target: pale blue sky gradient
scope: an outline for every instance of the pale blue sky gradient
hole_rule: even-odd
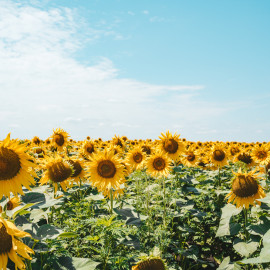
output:
[[[209,140],[268,141],[270,130],[270,30],[270,1],[266,0],[255,1],[245,0],[191,0],[187,1],[143,0],[92,0],[14,1],[0,0],[0,92],[3,105],[0,109],[1,138],[11,131],[13,137],[30,138],[36,135],[45,138],[52,134],[52,128],[63,127],[74,139],[83,139],[88,135],[94,138],[101,137],[108,139],[115,134],[126,135],[131,138],[156,138],[167,129],[180,134],[190,140]]]

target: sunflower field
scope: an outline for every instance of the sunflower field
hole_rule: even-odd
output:
[[[49,138],[44,141],[37,136],[30,140],[11,139],[10,134],[0,142],[0,269],[57,270],[107,270],[138,270],[217,269],[221,270],[256,269],[270,269],[270,144],[266,142],[259,143],[221,142],[192,142],[170,132],[162,133],[157,140],[131,140],[124,136],[114,136],[111,140],[105,141],[88,137],[83,141],[74,141],[62,128],[57,128]]]

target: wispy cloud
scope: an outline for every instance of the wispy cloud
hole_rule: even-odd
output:
[[[51,134],[53,128],[60,126],[65,129],[76,139],[82,139],[88,136],[109,138],[115,134],[124,134],[132,138],[147,137],[157,137],[161,131],[168,129],[174,131],[185,130],[185,134],[196,134],[196,127],[200,127],[204,123],[210,130],[208,117],[214,121],[229,110],[226,106],[200,100],[206,86],[197,84],[173,85],[156,85],[128,78],[120,78],[118,69],[110,59],[102,58],[95,64],[84,65],[73,58],[73,53],[84,45],[84,39],[78,37],[77,33],[80,25],[73,10],[66,8],[55,8],[47,10],[20,4],[9,1],[1,1],[0,10],[0,82],[1,100],[0,119],[1,127],[0,136],[3,137],[12,130],[14,137],[30,137],[36,135],[46,138]],[[91,27],[92,38],[99,38],[105,33]]]

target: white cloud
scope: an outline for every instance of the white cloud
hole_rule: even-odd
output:
[[[45,138],[51,134],[53,128],[62,127],[75,139],[84,139],[87,135],[108,139],[115,134],[126,135],[132,138],[158,137],[161,132],[167,129],[178,132],[179,127],[187,132],[193,132],[192,126],[197,126],[209,117],[215,119],[228,110],[219,105],[201,101],[200,94],[204,89],[204,85],[156,85],[125,78],[119,78],[118,71],[111,59],[103,58],[96,64],[84,65],[72,58],[72,53],[82,46],[82,40],[76,39],[76,32],[80,26],[74,18],[73,10],[66,8],[57,8],[45,10],[24,5],[16,4],[10,1],[1,1],[0,10],[0,92],[1,98],[0,121],[1,127],[0,136],[4,137],[11,130],[13,137],[30,138],[36,135]],[[92,33],[98,33],[92,38],[100,38],[100,32],[91,29]]]

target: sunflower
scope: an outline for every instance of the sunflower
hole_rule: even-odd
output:
[[[52,138],[52,142],[57,149],[57,150],[62,151],[65,146],[67,145],[69,134],[62,129],[60,128],[56,128],[58,129],[53,130],[53,135],[49,138]]]
[[[17,140],[10,141],[10,133],[6,138],[0,145],[0,201],[4,195],[5,197],[9,197],[11,192],[16,196],[18,193],[23,194],[22,186],[24,186],[28,189],[30,189],[30,185],[34,185],[35,181],[32,176],[36,176],[36,175],[32,168],[36,165],[34,163],[29,161],[32,158],[24,152],[27,150],[24,144],[20,144]]]
[[[209,152],[209,156],[210,162],[212,162],[214,166],[219,167],[219,168],[222,167],[227,164],[228,158],[228,156],[225,148],[223,144],[221,143],[216,143]]]
[[[96,145],[94,141],[88,140],[84,142],[81,149],[82,154],[87,155],[85,156],[90,156],[94,153],[96,152]]]
[[[115,155],[113,151],[104,150],[104,151],[93,155],[93,156],[90,162],[89,173],[91,178],[90,180],[93,186],[97,187],[97,189],[102,191],[108,189],[119,189],[120,185],[123,180],[125,175],[124,166],[119,158]]]
[[[255,161],[254,160],[248,151],[243,150],[237,154],[234,159],[234,162],[240,161],[244,163],[249,167],[253,167],[255,165]]]
[[[32,143],[38,145],[40,145],[42,142],[38,136],[36,136],[32,139]]]
[[[132,266],[132,270],[166,270],[166,266],[163,260],[159,257],[148,257],[141,260],[142,261],[137,262],[135,266]]]
[[[34,251],[16,238],[28,237],[32,237],[29,233],[19,230],[13,223],[0,217],[0,269],[6,269],[8,260],[8,258],[14,262],[16,269],[25,269],[25,265],[21,257],[31,260],[32,258],[28,254],[34,254]]]
[[[233,172],[235,175],[235,177],[232,184],[232,189],[230,193],[225,197],[227,198],[228,196],[228,203],[232,202],[232,203],[236,204],[236,207],[245,207],[247,210],[249,207],[249,205],[253,205],[256,203],[260,204],[260,202],[256,200],[265,197],[265,194],[262,188],[258,183],[257,179],[256,178],[255,171],[251,171],[247,173],[242,173],[241,168],[237,173]]]
[[[198,152],[195,145],[193,145],[189,147],[182,156],[181,159],[181,161],[185,166],[190,167],[195,166],[195,165],[198,161],[199,157]]]
[[[164,176],[166,177],[170,172],[171,167],[170,162],[171,164],[171,159],[168,157],[166,153],[160,150],[158,150],[148,158],[146,162],[147,171],[154,177],[160,177]]]
[[[18,197],[14,197],[12,198],[8,201],[6,206],[7,208],[7,210],[12,210],[18,206],[19,206],[21,202],[20,203],[20,198]]]
[[[69,179],[71,175],[72,175],[74,171],[72,167],[69,162],[68,162],[60,156],[59,155],[54,158],[52,157],[47,157],[45,167],[46,171],[45,172],[40,180],[40,184],[43,185],[50,182],[53,184],[55,192],[56,193],[58,189],[58,184],[61,184],[60,185],[64,191],[66,191],[68,186],[69,187],[73,185],[70,183]]]
[[[126,159],[127,163],[131,165],[134,170],[141,169],[143,168],[145,162],[146,156],[144,152],[142,151],[141,147],[138,146],[128,152],[126,156]]]
[[[84,165],[83,161],[80,159],[70,158],[68,161],[68,162],[71,166],[73,170],[71,176],[70,174],[70,178],[73,178],[74,180],[78,185],[81,184],[82,180],[84,183],[86,180],[85,176],[86,176]]]
[[[161,136],[159,136],[160,140],[160,142],[159,149],[165,151],[172,160],[176,160],[178,159],[181,152],[182,151],[184,151],[184,147],[185,148],[183,143],[179,138],[180,135],[177,135],[176,132],[173,136],[168,130],[166,133],[167,134],[161,133]]]
[[[253,149],[251,153],[251,156],[254,161],[259,164],[263,165],[267,165],[269,163],[270,159],[270,154],[269,147],[268,147],[265,145],[256,145]]]

